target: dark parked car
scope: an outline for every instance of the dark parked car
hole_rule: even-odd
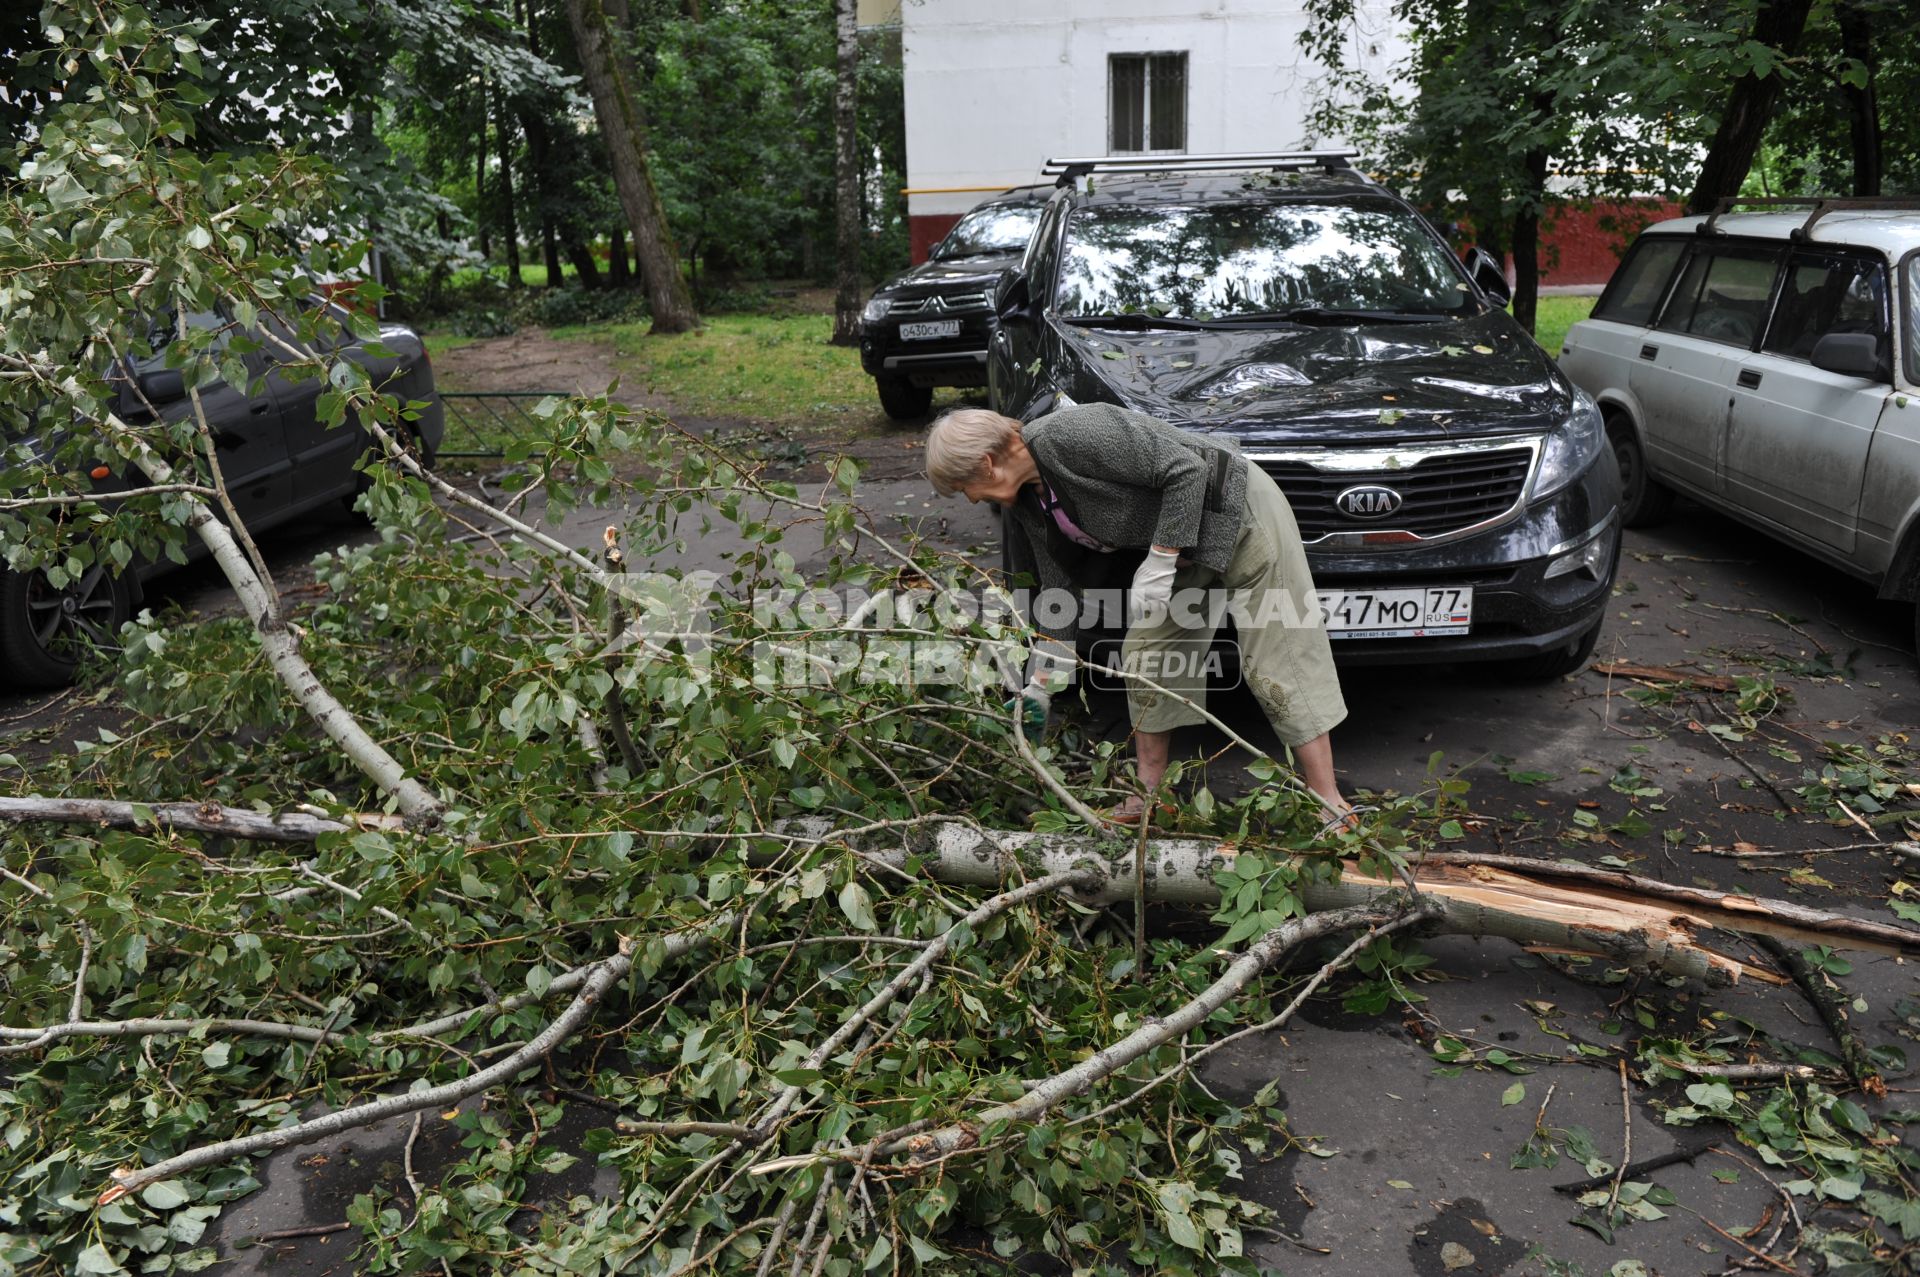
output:
[[[1600,630],[1619,554],[1619,476],[1595,405],[1503,310],[1507,286],[1496,261],[1477,251],[1469,269],[1417,210],[1348,166],[1349,152],[1304,152],[1279,155],[1050,162],[1062,179],[1003,298],[989,361],[990,396],[996,410],[1027,420],[1064,403],[1114,402],[1195,431],[1231,435],[1284,489],[1299,525],[1338,657],[1349,662],[1508,660],[1522,676],[1554,676],[1584,664]]]
[[[932,251],[928,261],[888,281],[877,289],[862,313],[862,366],[874,379],[883,408],[894,419],[912,419],[927,413],[935,386],[984,386],[987,347],[996,321],[995,306],[1000,284],[1019,261],[1051,187],[1014,188],[971,209]]]
[[[249,531],[260,532],[322,506],[355,499],[367,480],[354,466],[369,447],[369,434],[355,424],[329,430],[316,408],[325,380],[288,377],[266,353],[243,354],[256,393],[220,381],[199,390],[223,474],[236,509]],[[166,562],[138,561],[118,576],[97,563],[72,582],[57,588],[42,571],[16,572],[0,567],[0,687],[58,686],[70,681],[85,646],[109,643],[141,599],[143,582],[174,566]],[[429,462],[440,445],[444,423],[429,359],[419,336],[404,326],[383,323],[378,336],[379,356],[344,334],[343,353],[364,365],[385,393],[429,405],[411,425],[415,445]],[[115,410],[128,421],[147,420],[149,401],[164,419],[178,419],[191,411],[180,371],[165,367],[164,345],[174,321],[170,315],[155,325],[155,353],[129,361]],[[186,316],[189,326],[220,331],[222,341],[235,327],[228,317],[209,311]],[[99,479],[95,487],[104,492],[145,482],[132,473]],[[17,425],[6,432],[8,449],[20,444]],[[197,541],[188,540],[189,558],[202,553]]]

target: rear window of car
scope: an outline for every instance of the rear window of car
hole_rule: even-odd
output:
[[[1905,284],[1905,333],[1904,343],[1908,380],[1920,384],[1920,254],[1908,254],[1903,269]]]
[[[1087,317],[1141,311],[1205,320],[1313,307],[1432,314],[1462,314],[1477,307],[1476,300],[1452,256],[1412,213],[1384,206],[1292,203],[1120,206],[1078,209],[1070,220],[1055,301],[1065,317]]]
[[[933,256],[937,260],[951,260],[977,256],[1014,253],[1025,247],[1042,210],[1040,205],[1026,204],[977,209],[964,216],[947,235]]]
[[[1808,359],[1819,338],[1834,333],[1860,333],[1874,336],[1884,365],[1890,333],[1886,269],[1884,263],[1869,259],[1829,253],[1799,252],[1790,255],[1780,297],[1762,350],[1793,359]]]
[[[1684,240],[1662,237],[1642,238],[1630,251],[1627,258],[1614,274],[1593,312],[1593,318],[1640,326],[1648,324],[1657,309],[1686,244]]]
[[[1759,334],[1778,267],[1778,248],[1724,245],[1694,248],[1657,326],[1663,330],[1685,333],[1728,345],[1750,346]]]

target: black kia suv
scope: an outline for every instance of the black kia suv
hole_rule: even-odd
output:
[[[1586,663],[1601,628],[1620,549],[1620,479],[1598,410],[1503,309],[1508,290],[1498,262],[1477,249],[1466,266],[1420,212],[1350,167],[1351,152],[1299,152],[1258,156],[1141,157],[1048,162],[1059,182],[1002,297],[987,366],[994,409],[1027,420],[1067,404],[1110,401],[1197,432],[1230,435],[1285,491],[1300,529],[1337,657],[1347,662],[1509,661],[1520,676],[1557,677]]]
[[[1019,261],[1051,187],[1028,187],[1009,190],[970,209],[933,250],[928,261],[892,279],[876,290],[862,314],[861,356],[864,370],[874,377],[882,407],[892,419],[912,419],[926,415],[935,386],[984,386],[987,349],[996,321],[995,306],[1000,285]]]

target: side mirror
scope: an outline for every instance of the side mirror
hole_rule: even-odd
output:
[[[995,306],[1000,324],[1018,326],[1031,324],[1034,318],[1029,285],[1025,276],[1014,277],[1003,292]]]
[[[1831,333],[1819,338],[1810,353],[1810,360],[1814,366],[1828,372],[1867,378],[1878,378],[1881,373],[1878,337],[1867,333]]]
[[[1467,255],[1465,262],[1475,283],[1501,306],[1509,304],[1512,298],[1512,291],[1507,281],[1504,268],[1501,262],[1485,249],[1474,246]]]
[[[179,400],[186,396],[183,373],[176,369],[161,369],[141,374],[138,379],[139,394],[148,402],[158,405]]]

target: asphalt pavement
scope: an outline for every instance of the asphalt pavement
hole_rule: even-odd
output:
[[[1281,1231],[1251,1247],[1262,1261],[1288,1274],[1604,1274],[1630,1259],[1668,1277],[1719,1272],[1745,1252],[1722,1232],[1746,1231],[1778,1206],[1772,1187],[1725,1154],[1746,1154],[1718,1127],[1667,1127],[1636,1084],[1624,1105],[1616,1061],[1643,1014],[1675,1033],[1743,1020],[1787,1042],[1831,1051],[1824,1027],[1794,992],[1750,985],[1726,990],[1590,983],[1505,941],[1436,940],[1418,1008],[1364,1017],[1318,1001],[1293,1026],[1216,1053],[1201,1076],[1221,1097],[1246,1101],[1271,1084],[1291,1138],[1243,1161],[1244,1192],[1276,1209]],[[1871,590],[1718,516],[1684,504],[1664,526],[1627,533],[1619,579],[1596,659],[1740,679],[1756,714],[1748,730],[1734,693],[1651,694],[1635,679],[1591,672],[1525,685],[1490,667],[1348,668],[1342,678],[1351,716],[1333,734],[1336,763],[1349,790],[1418,792],[1437,776],[1466,779],[1458,848],[1617,863],[1653,877],[1772,895],[1891,922],[1884,899],[1897,862],[1874,850],[1753,858],[1724,851],[1852,847],[1871,835],[1827,821],[1800,791],[1830,743],[1901,742],[1920,722],[1910,609],[1876,602]],[[222,1273],[350,1272],[351,1232],[242,1245],[250,1236],[337,1221],[354,1190],[396,1178],[406,1122],[271,1157],[258,1170],[267,1188],[227,1210],[213,1235],[231,1260]],[[1618,1162],[1628,1121],[1636,1160],[1721,1135],[1721,1146],[1650,1176],[1674,1197],[1663,1218],[1625,1226],[1611,1244],[1571,1222],[1579,1207],[1552,1188],[1586,1174],[1563,1157],[1555,1168],[1510,1168],[1536,1124],[1590,1131],[1597,1155]],[[997,558],[997,523],[988,510],[934,497],[912,470],[911,442],[858,493],[877,530],[916,528],[938,544]],[[1869,1042],[1913,1046],[1913,973],[1892,959],[1861,958],[1843,984],[1867,1005],[1857,1022]],[[277,575],[295,584],[316,550],[367,534],[344,517],[266,538]],[[204,613],[229,601],[212,569],[197,567],[155,587],[151,602]],[[58,720],[41,699],[0,695],[0,753]],[[459,1153],[452,1129],[429,1113],[415,1158],[423,1174]],[[532,1199],[609,1191],[612,1182],[587,1161],[563,1181],[529,1187]],[[1229,692],[1216,702],[1224,717],[1264,746],[1273,743],[1248,696]],[[721,567],[729,541],[707,534],[672,556],[681,567]],[[817,527],[799,526],[786,544],[804,571],[819,560]],[[605,515],[580,514],[562,523],[563,536],[596,546]],[[1449,1036],[1470,1044],[1473,1057],[1454,1070],[1435,1057],[1435,1042]],[[1179,755],[1198,758],[1224,743],[1208,730],[1181,737]],[[1216,791],[1232,791],[1240,762],[1228,756],[1206,776]],[[1911,1079],[1894,1079],[1894,1102],[1911,1108]],[[1114,702],[1092,708],[1114,721]]]

